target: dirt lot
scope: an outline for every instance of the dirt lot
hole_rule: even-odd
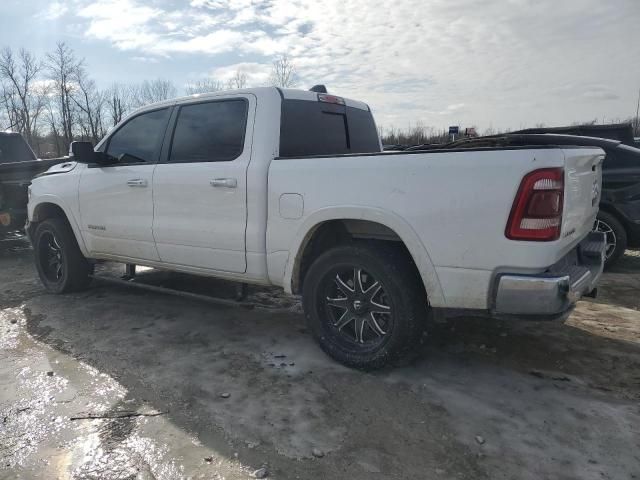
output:
[[[100,282],[81,294],[54,296],[46,294],[35,276],[31,252],[24,240],[0,241],[0,478],[87,479],[247,479],[263,467],[271,479],[305,479],[640,479],[640,256],[627,256],[616,272],[605,275],[598,300],[582,302],[566,323],[501,322],[464,317],[437,324],[426,340],[419,358],[412,364],[368,375],[341,367],[324,356],[308,336],[296,302],[271,291],[251,290],[249,300],[266,308],[229,307]],[[189,290],[231,296],[231,285],[151,272],[150,283],[187,285]]]

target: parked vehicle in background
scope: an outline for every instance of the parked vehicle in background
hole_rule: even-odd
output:
[[[629,123],[619,123],[617,124],[597,124],[577,125],[557,127],[541,127],[531,128],[515,131],[509,133],[516,134],[556,134],[603,138],[618,141],[626,145],[635,146],[633,131],[633,126]]]
[[[612,266],[624,253],[627,248],[640,248],[640,149],[621,144],[612,148],[604,148],[607,154],[603,167],[603,191],[599,214],[595,226],[595,230],[607,233],[607,267]]]
[[[57,163],[61,162],[61,159],[45,160],[39,160],[23,137],[17,133],[0,132],[0,237],[11,231],[24,228],[27,217],[27,188],[34,176],[46,170]]]
[[[612,266],[624,253],[627,248],[640,248],[640,152],[635,141],[631,124],[612,124],[610,125],[590,125],[550,128],[538,128],[519,131],[513,134],[537,134],[560,133],[571,135],[582,135],[615,140],[615,143],[604,143],[598,144],[606,153],[603,169],[603,190],[598,217],[593,230],[604,232],[607,237],[606,268]]]
[[[600,201],[602,149],[591,147],[564,147],[562,143],[503,148],[499,146],[458,151],[383,152],[371,111],[365,103],[323,93],[271,88],[257,88],[192,96],[147,106],[126,118],[96,146],[78,142],[71,145],[75,161],[56,166],[34,180],[30,192],[28,232],[34,246],[36,266],[43,284],[54,294],[87,287],[94,260],[111,260],[244,282],[282,286],[288,293],[300,293],[310,330],[325,352],[346,365],[366,369],[377,368],[409,352],[422,338],[430,308],[466,309],[498,315],[548,319],[564,315],[582,295],[592,294],[603,269],[604,235],[590,232]]]

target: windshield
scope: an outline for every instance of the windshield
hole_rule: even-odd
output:
[[[35,160],[36,158],[33,152],[29,147],[25,140],[19,135],[0,135],[0,164],[5,163],[14,163],[26,161]]]

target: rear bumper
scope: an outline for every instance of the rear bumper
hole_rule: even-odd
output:
[[[566,312],[583,296],[593,293],[603,270],[606,246],[604,233],[591,232],[576,248],[542,274],[532,275],[517,275],[505,273],[498,276],[496,282],[493,313],[500,315],[557,316]]]

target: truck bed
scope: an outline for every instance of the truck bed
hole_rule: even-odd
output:
[[[30,182],[34,176],[47,170],[52,166],[68,160],[67,156],[62,158],[48,159],[39,159],[27,161],[11,163],[0,163],[0,184]]]
[[[420,151],[409,151],[333,156],[320,156],[276,159],[271,164],[269,172],[269,213],[268,252],[296,250],[289,243],[292,236],[282,234],[320,219],[323,211],[335,211],[334,205],[340,205],[346,218],[356,218],[381,223],[398,233],[409,249],[414,247],[430,264],[424,268],[434,273],[423,279],[432,292],[442,291],[442,298],[433,293],[430,300],[434,306],[456,305],[465,308],[487,309],[488,287],[503,266],[508,266],[512,272],[533,274],[541,272],[558,261],[577,245],[591,230],[598,208],[592,201],[595,185],[599,188],[599,163],[605,155],[600,148],[544,145],[528,146],[514,145]],[[521,181],[527,173],[542,168],[563,168],[565,172],[565,211],[562,222],[562,236],[558,240],[543,242],[509,240],[505,235],[505,228]],[[281,200],[297,193],[304,197],[304,213],[299,219],[283,219],[280,212],[291,209]],[[414,236],[416,245],[401,236],[400,231],[406,231],[408,236]]]

